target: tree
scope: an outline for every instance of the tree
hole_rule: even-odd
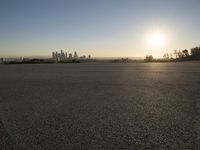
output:
[[[178,51],[176,50],[174,50],[175,59],[179,58],[178,57]]]
[[[196,59],[200,59],[200,46],[198,47],[192,48],[191,50],[191,54],[192,58]]]
[[[153,56],[152,55],[148,55],[145,57],[145,61],[148,62],[152,62],[153,60]]]
[[[172,53],[169,54],[170,56],[171,61],[173,58],[173,54]]]
[[[188,57],[189,55],[188,50],[186,49],[182,51],[184,57]]]
[[[167,53],[166,52],[163,56],[163,57],[165,60],[169,60],[169,54]]]
[[[179,50],[177,54],[178,54],[178,58],[180,59],[183,58],[183,53]]]

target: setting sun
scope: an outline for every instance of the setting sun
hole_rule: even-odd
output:
[[[156,33],[152,33],[149,38],[149,42],[151,46],[155,47],[159,47],[164,45],[165,43],[165,38],[163,34],[158,32],[154,32]]]

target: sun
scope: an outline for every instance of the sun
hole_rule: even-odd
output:
[[[149,42],[152,47],[160,47],[164,45],[165,43],[165,37],[163,33],[159,32],[155,32],[151,34],[149,38]]]

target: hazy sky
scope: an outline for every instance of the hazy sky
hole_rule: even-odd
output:
[[[200,44],[200,0],[0,0],[0,57],[15,56],[50,56],[52,51],[63,49],[72,52],[76,50],[79,55],[86,54],[90,54],[97,57],[109,56],[134,57],[143,57],[147,54],[151,54],[157,57],[161,56],[164,52],[176,49],[189,49]],[[149,43],[149,38],[155,31],[163,34],[165,40],[163,45],[158,47]]]

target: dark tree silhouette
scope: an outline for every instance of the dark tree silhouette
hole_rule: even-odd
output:
[[[174,55],[176,60],[178,57],[178,51],[176,50],[174,50]]]
[[[189,53],[187,49],[186,49],[182,51],[184,57],[188,57],[189,55]]]
[[[200,60],[200,46],[198,47],[192,48],[191,51],[191,57],[196,60]]]
[[[175,59],[173,58],[173,54],[171,53],[168,55],[170,56],[170,60],[171,60]]]
[[[164,59],[154,59],[152,55],[147,55],[145,59],[143,59],[147,62],[171,62],[184,61],[199,60],[200,60],[200,44],[199,46],[192,48],[191,49],[189,54],[189,51],[187,49],[181,50],[183,51],[179,50],[175,50],[171,53],[164,53],[163,58]],[[173,56],[174,54],[174,58]]]
[[[165,53],[163,56],[163,57],[165,60],[169,60],[170,57],[168,53]]]
[[[179,59],[183,58],[183,53],[179,50],[177,54]]]
[[[189,55],[189,53],[187,49],[186,49],[182,51],[184,57],[188,57]]]
[[[145,57],[145,61],[148,62],[152,62],[153,60],[153,56],[152,55],[148,55]]]

